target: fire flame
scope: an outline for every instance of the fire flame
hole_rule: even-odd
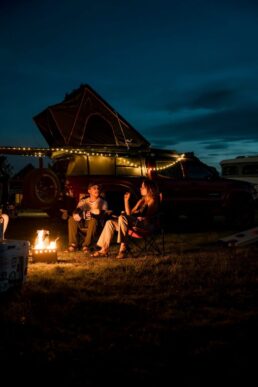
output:
[[[49,232],[45,230],[38,230],[37,232],[37,236],[35,240],[34,249],[39,250],[43,250],[45,249],[50,250],[54,250],[57,248],[56,241],[50,241],[49,238]]]

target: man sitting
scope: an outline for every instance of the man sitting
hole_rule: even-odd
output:
[[[102,223],[105,214],[108,209],[108,205],[106,201],[100,197],[100,186],[93,182],[88,185],[88,189],[89,197],[81,199],[72,215],[68,220],[68,251],[72,252],[76,251],[78,244],[78,232],[86,229],[86,233],[84,238],[82,250],[85,252],[89,252],[89,249],[95,241],[100,227],[104,225]]]

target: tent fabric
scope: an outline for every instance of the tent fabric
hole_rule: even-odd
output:
[[[82,85],[80,88],[67,95],[62,102],[48,107],[33,118],[50,147],[97,147],[104,146],[109,147],[144,148],[149,148],[149,142],[124,119],[88,85]]]

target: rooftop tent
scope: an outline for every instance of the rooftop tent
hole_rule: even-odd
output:
[[[103,146],[115,148],[149,148],[149,142],[139,133],[124,119],[88,85],[82,85],[70,94],[66,95],[64,100],[60,103],[48,107],[33,118],[50,147],[94,147],[98,148]]]

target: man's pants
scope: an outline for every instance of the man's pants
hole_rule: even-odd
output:
[[[83,246],[87,246],[88,247],[94,243],[97,237],[98,225],[98,221],[96,218],[92,218],[89,220],[87,220],[86,227],[83,227],[80,222],[75,221],[71,215],[68,220],[68,244],[77,246],[78,242],[78,232],[81,230],[85,235],[84,241],[83,242]]]

